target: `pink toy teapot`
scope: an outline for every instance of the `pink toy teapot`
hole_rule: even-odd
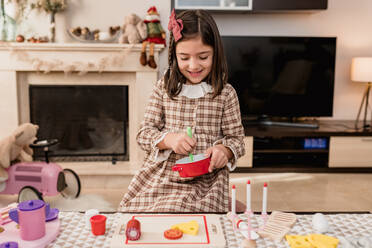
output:
[[[49,213],[50,207],[49,209],[49,204],[45,204],[45,202],[41,200],[28,200],[30,201],[25,201],[18,204],[18,208],[11,209],[9,212],[9,217],[14,221],[20,225],[20,235],[22,240],[30,241],[42,238],[45,234],[46,221],[46,217]]]

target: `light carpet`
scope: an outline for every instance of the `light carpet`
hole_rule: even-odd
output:
[[[57,208],[61,211],[85,211],[93,208],[103,212],[107,211],[108,212],[112,211],[116,211],[117,206],[113,206],[102,197],[103,196],[92,194],[81,194],[78,198],[72,199],[64,198],[60,195],[52,197],[44,197],[45,202],[49,203],[52,208]],[[9,204],[17,201],[17,196],[10,196],[0,195],[0,208],[8,205]]]
[[[59,196],[53,198],[53,200],[49,200],[47,197],[45,200],[46,202],[50,203],[51,207],[60,209],[62,211],[85,211],[92,208],[97,209],[100,211],[116,211],[117,206],[115,207],[105,200],[102,196],[93,194],[84,194],[75,199],[65,198],[59,195]]]

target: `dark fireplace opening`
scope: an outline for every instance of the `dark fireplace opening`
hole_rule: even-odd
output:
[[[32,123],[39,125],[38,140],[49,139],[58,139],[59,143],[51,148],[52,151],[51,156],[54,161],[113,161],[129,161],[128,143],[129,139],[128,134],[128,86],[84,86],[80,85],[68,86],[58,86],[30,85],[29,93],[30,95],[30,118]],[[42,159],[44,152],[38,149],[34,149],[35,155],[35,159]]]

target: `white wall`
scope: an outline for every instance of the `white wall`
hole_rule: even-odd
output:
[[[359,0],[355,1],[345,0],[328,0],[328,10],[311,13],[282,13],[260,14],[215,14],[214,16],[222,34],[227,35],[288,35],[311,36],[337,36],[337,45],[334,108],[334,119],[355,119],[365,86],[365,84],[350,82],[350,65],[352,57],[359,56],[372,56],[372,0]],[[57,18],[57,38],[60,42],[64,41],[69,42],[64,30],[69,27],[86,26],[93,28],[105,29],[112,25],[118,25],[122,23],[125,16],[133,12],[143,17],[150,6],[155,5],[160,13],[162,26],[166,29],[170,8],[170,0],[70,0],[69,9]],[[38,34],[48,34],[48,18],[39,15],[35,20],[28,19],[29,33],[33,30],[37,30]],[[162,72],[167,65],[167,50],[162,52],[160,69]]]
[[[66,30],[72,27],[89,27],[91,30],[98,29],[105,32],[111,26],[123,25],[125,16],[126,16],[133,12],[142,18],[144,18],[150,6],[156,6],[161,18],[161,24],[166,31],[171,6],[170,4],[170,0],[66,0],[68,3],[68,8],[63,12],[56,14],[56,42],[61,43],[74,41],[68,36]],[[31,11],[27,19],[19,28],[18,32],[25,34],[26,38],[33,36],[44,36],[49,34],[49,17],[43,13],[39,13],[36,11]],[[162,62],[159,67],[162,72],[165,70],[167,61],[167,52],[162,52],[160,59]]]

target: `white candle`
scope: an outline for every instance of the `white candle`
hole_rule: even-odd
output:
[[[267,213],[267,184],[265,181],[263,191],[263,193],[262,211],[262,215],[266,215]]]
[[[246,190],[246,212],[249,213],[251,212],[251,189],[250,180],[247,181]]]
[[[236,214],[236,192],[235,185],[232,185],[232,205],[231,212],[234,214]]]

